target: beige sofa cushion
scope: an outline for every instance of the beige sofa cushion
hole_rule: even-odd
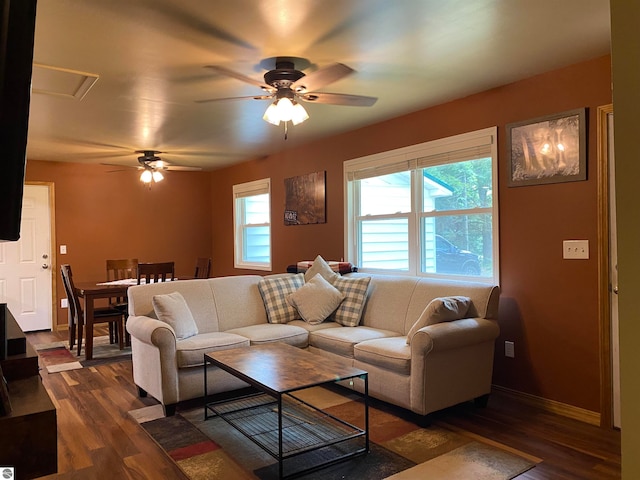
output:
[[[295,320],[287,324],[289,325],[301,327],[310,332],[324,329],[333,328],[342,328],[342,325],[332,321],[327,320],[319,324],[312,325],[308,323],[303,320]]]
[[[363,326],[353,328],[330,328],[314,331],[309,334],[309,344],[315,347],[344,357],[353,358],[354,354],[353,349],[355,344],[367,340],[396,336],[399,335],[395,332],[384,330],[375,329]]]
[[[168,294],[154,295],[152,299],[152,304],[155,312],[158,319],[170,325],[173,329],[178,340],[184,339],[198,334],[198,329],[191,312],[184,298],[180,292],[173,292]]]
[[[204,365],[204,354],[212,351],[223,350],[242,347],[248,347],[250,344],[249,339],[238,335],[225,332],[213,332],[196,335],[176,342],[176,356],[178,368],[183,368]]]
[[[371,365],[375,365],[390,371],[404,375],[410,375],[411,359],[411,347],[407,345],[404,336],[400,337],[391,337],[364,341],[359,343],[354,346],[354,356],[356,360],[364,362]]]
[[[435,298],[427,305],[422,313],[410,330],[407,335],[406,341],[407,345],[410,345],[412,338],[418,330],[426,326],[460,319],[464,318],[468,311],[471,303],[471,298],[464,296],[451,296],[449,297],[439,297]]]
[[[287,302],[296,309],[303,320],[313,325],[321,323],[333,313],[344,299],[344,295],[334,287],[320,274],[317,274],[292,294],[287,297]]]
[[[297,347],[304,348],[308,346],[308,338],[309,334],[307,330],[298,326],[286,324],[268,324],[262,324],[249,326],[228,330],[227,333],[231,333],[245,337],[249,340],[251,345],[281,341]]]

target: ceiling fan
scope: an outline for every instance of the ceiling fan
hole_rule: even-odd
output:
[[[341,63],[334,63],[307,74],[295,68],[295,60],[309,63],[303,60],[292,57],[275,57],[275,69],[267,71],[264,75],[264,83],[260,81],[218,65],[211,65],[205,66],[219,73],[259,87],[266,93],[262,95],[206,99],[195,101],[199,103],[205,103],[218,101],[246,99],[265,100],[274,100],[267,109],[263,117],[265,121],[279,126],[280,122],[285,122],[285,140],[287,137],[287,124],[290,120],[294,126],[310,118],[300,101],[306,102],[350,106],[373,106],[378,98],[368,96],[321,92],[316,90],[339,80],[353,73],[353,69]]]
[[[139,150],[134,152],[142,155],[138,157],[139,166],[137,168],[142,171],[140,178],[141,181],[146,184],[161,182],[164,178],[162,171],[166,170],[171,171],[198,171],[203,170],[199,167],[185,166],[175,165],[163,160],[157,155],[162,153],[164,153],[156,150]]]

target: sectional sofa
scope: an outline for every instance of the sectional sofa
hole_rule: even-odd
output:
[[[365,273],[336,274],[323,269],[317,274],[312,267],[304,275],[291,273],[265,276],[249,275],[190,280],[136,286],[129,288],[129,314],[127,329],[131,336],[133,377],[141,395],[150,394],[163,404],[166,415],[172,415],[178,402],[203,396],[203,354],[214,350],[237,348],[268,342],[283,341],[369,372],[369,395],[407,409],[421,416],[468,400],[485,401],[490,394],[495,340],[500,330],[496,321],[500,291],[493,285],[410,276],[369,275]],[[244,382],[217,368],[210,366],[208,395],[247,387]],[[362,390],[362,385],[355,381],[351,388]]]

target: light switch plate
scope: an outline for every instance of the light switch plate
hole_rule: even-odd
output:
[[[589,240],[563,240],[563,259],[589,259]]]

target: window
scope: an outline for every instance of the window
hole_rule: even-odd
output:
[[[261,270],[271,270],[271,242],[270,219],[270,179],[264,179],[233,186],[235,239],[234,252],[234,267]]]
[[[345,225],[347,258],[363,271],[412,274],[428,276],[469,277],[479,281],[498,282],[497,147],[495,143],[497,128],[487,129],[348,161],[344,165],[346,188]]]

